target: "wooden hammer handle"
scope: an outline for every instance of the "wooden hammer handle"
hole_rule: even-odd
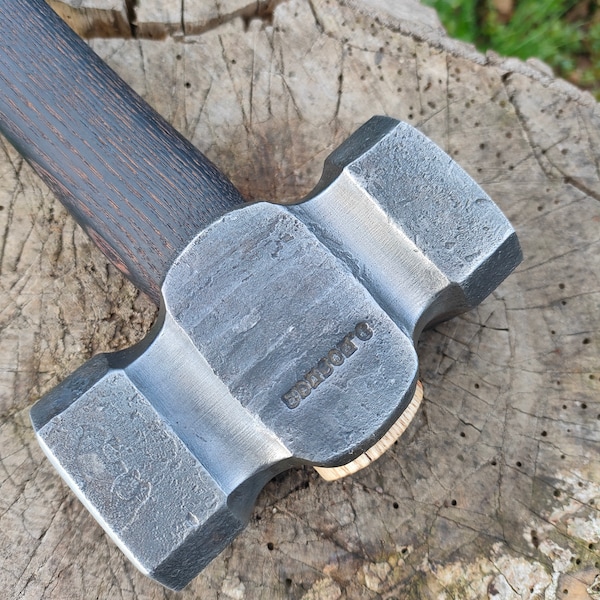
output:
[[[27,160],[105,254],[132,282],[158,302],[162,282],[173,260],[201,229],[225,212],[239,205],[243,200],[237,190],[213,164],[178,133],[95,55],[42,0],[0,0],[0,130]]]

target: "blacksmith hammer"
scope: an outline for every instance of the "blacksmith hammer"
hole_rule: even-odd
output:
[[[418,366],[415,344],[424,327],[471,309],[495,289],[522,259],[516,233],[494,203],[452,159],[414,128],[384,116],[372,118],[327,158],[321,180],[309,196],[289,207],[263,202],[246,204],[231,183],[201,154],[125,85],[41,0],[0,0],[0,130],[39,174],[115,266],[160,305],[159,317],[146,339],[133,348],[92,358],[32,408],[31,418],[41,446],[71,488],[137,568],[170,588],[181,589],[230,542],[246,523],[257,495],[269,478],[302,463],[319,467],[326,478],[369,462],[371,450],[414,408]]]

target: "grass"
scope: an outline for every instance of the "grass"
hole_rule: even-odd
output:
[[[491,49],[504,56],[513,56],[523,59],[534,57],[541,59],[552,67],[556,74],[591,92],[600,100],[600,6],[596,0],[421,0],[436,9],[442,22],[451,36],[473,43],[482,51]]]

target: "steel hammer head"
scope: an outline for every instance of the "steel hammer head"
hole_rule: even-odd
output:
[[[328,158],[321,181],[305,200],[289,208],[260,202],[229,212],[200,232],[173,264],[165,280],[160,317],[147,339],[133,349],[93,358],[32,408],[32,420],[43,448],[75,492],[136,566],[170,588],[181,589],[232,540],[245,524],[258,492],[272,476],[296,464],[334,467],[349,462],[371,447],[408,406],[415,389],[418,365],[414,344],[424,326],[469,309],[490,293],[520,262],[521,254],[514,230],[492,201],[452,159],[412,127],[381,116],[368,122]]]

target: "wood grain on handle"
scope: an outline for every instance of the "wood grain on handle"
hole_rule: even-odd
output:
[[[238,192],[213,164],[178,133],[94,54],[42,0],[0,0],[0,130],[35,169],[109,259],[135,284],[158,302],[162,282],[171,262],[196,233],[219,216],[244,201]]]

